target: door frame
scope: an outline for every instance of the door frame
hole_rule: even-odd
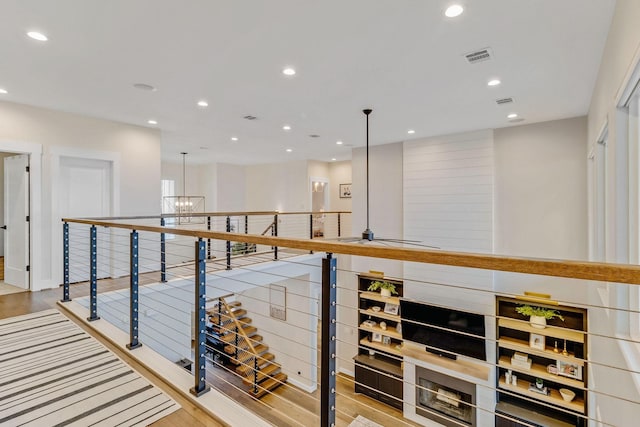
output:
[[[29,177],[29,213],[30,217],[29,226],[29,263],[30,269],[28,277],[28,286],[27,290],[33,291],[43,289],[42,282],[42,267],[44,264],[44,254],[50,252],[42,246],[43,237],[42,196],[42,145],[35,143],[18,141],[0,140],[0,151],[19,154],[25,154],[29,155],[29,166],[30,170]]]
[[[120,212],[120,153],[115,152],[69,147],[58,147],[50,148],[51,164],[52,190],[52,248],[62,248],[62,226],[59,201],[59,196],[62,190],[61,185],[61,162],[62,158],[67,157],[90,160],[97,160],[106,161],[111,163],[111,216],[119,216]],[[62,256],[62,252],[59,250],[52,250],[52,273],[53,281],[60,285],[63,281]]]

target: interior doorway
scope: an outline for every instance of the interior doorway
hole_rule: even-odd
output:
[[[30,265],[31,261],[30,238],[30,170],[29,165],[30,155],[10,152],[0,152],[2,173],[0,173],[0,178],[3,182],[0,186],[2,208],[0,210],[2,229],[0,247],[2,262],[3,283],[24,290],[30,290]]]
[[[310,178],[311,190],[311,208],[312,212],[316,212],[312,216],[313,225],[312,226],[313,237],[324,237],[325,228],[324,227],[325,214],[324,213],[327,209],[329,201],[329,195],[328,191],[329,187],[327,178]]]

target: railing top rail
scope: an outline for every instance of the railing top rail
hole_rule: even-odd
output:
[[[310,211],[290,212],[268,211],[234,211],[232,212],[204,212],[184,214],[174,213],[168,213],[156,215],[135,216],[101,217],[90,217],[80,218],[80,219],[96,221],[136,220],[149,219],[173,218],[184,217],[209,217],[232,216],[248,216],[271,215],[289,215],[312,214],[316,215],[325,214],[351,214],[351,211]]]
[[[579,279],[634,284],[640,284],[640,266],[635,265],[531,258],[423,249],[383,247],[350,243],[334,242],[319,239],[309,240],[247,234],[240,234],[214,231],[194,230],[169,227],[151,226],[139,224],[129,224],[95,220],[63,218],[64,222],[151,232],[164,233],[208,239],[226,240],[311,251],[317,251],[348,255],[360,256],[472,268]]]

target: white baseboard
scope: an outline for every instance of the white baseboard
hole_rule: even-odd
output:
[[[288,375],[287,382],[307,392],[308,393],[312,393],[316,391],[317,387],[316,385],[311,385],[305,384],[295,379]]]

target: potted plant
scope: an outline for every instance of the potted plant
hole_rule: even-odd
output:
[[[387,281],[373,281],[366,290],[374,292],[380,290],[381,296],[385,297],[389,297],[392,295],[396,295],[398,294],[396,290],[395,285]]]
[[[530,317],[530,323],[532,327],[539,329],[544,329],[546,326],[546,320],[550,320],[557,317],[562,321],[564,321],[563,316],[556,310],[540,307],[527,305],[523,305],[515,308],[516,312],[522,315]]]

